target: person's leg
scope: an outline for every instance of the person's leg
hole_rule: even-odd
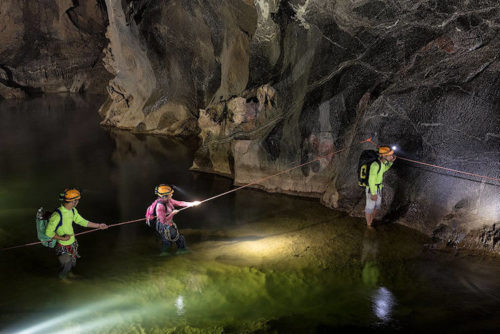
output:
[[[369,227],[373,226],[372,225],[374,215],[375,201],[374,202],[371,198],[371,194],[368,188],[366,190],[366,197],[365,216],[368,228]]]
[[[59,278],[67,278],[68,275],[74,265],[73,258],[71,255],[67,254],[63,254],[57,257],[60,263],[60,267]]]
[[[381,190],[378,190],[377,193],[377,199],[374,203],[374,207],[372,215],[372,221],[375,219],[377,211],[381,208],[382,200],[382,195]]]
[[[162,242],[161,251],[162,253],[166,253],[170,248],[171,246],[171,242],[164,237],[162,237]]]
[[[186,249],[186,245],[184,236],[181,234],[180,233],[178,240],[177,239],[176,243],[178,250],[184,250]]]
[[[156,224],[156,230],[160,236],[161,238],[162,243],[161,250],[161,254],[165,255],[171,246],[171,243],[169,239],[168,238],[167,231],[167,227],[163,225],[158,221]]]

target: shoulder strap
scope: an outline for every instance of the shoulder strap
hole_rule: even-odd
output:
[[[58,229],[61,225],[62,227],[62,214],[59,209],[56,209],[55,211],[59,216],[59,221],[55,229],[55,231],[56,233]]]
[[[156,217],[156,211],[157,207],[159,204],[164,206],[166,209],[166,205],[163,203],[159,201],[157,201],[154,208],[154,214]]]

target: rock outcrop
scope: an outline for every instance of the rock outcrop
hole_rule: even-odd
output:
[[[102,65],[102,50],[105,44],[104,34],[107,23],[106,7],[101,0],[88,1],[64,0],[24,1],[7,0],[0,2],[0,98],[20,98],[36,93],[82,92],[86,91],[103,93],[110,76]]]
[[[114,76],[108,87],[109,99],[101,108],[104,124],[144,132],[182,136],[199,135],[201,142],[192,169],[232,176],[237,184],[247,183],[309,161],[315,162],[262,182],[258,187],[270,191],[317,197],[327,206],[347,211],[356,216],[363,216],[364,193],[356,184],[356,165],[361,150],[373,148],[369,143],[358,145],[361,140],[371,136],[376,143],[398,145],[400,156],[498,178],[500,149],[500,61],[500,9],[495,1],[404,1],[394,2],[366,0],[335,1],[319,0],[130,1],[106,0],[110,23],[107,34],[110,44],[106,51],[105,65]],[[386,178],[383,213],[386,220],[400,222],[429,234],[445,231],[449,238],[458,230],[467,235],[499,220],[500,200],[498,182],[460,175],[399,160]]]
[[[166,3],[159,1],[126,1],[106,0],[110,21],[107,35],[110,41],[105,60],[107,67],[115,76],[108,87],[110,98],[103,106],[100,111],[104,118],[103,124],[145,132],[181,136],[191,136],[197,133],[198,110],[205,107],[213,100],[217,101],[224,100],[241,93],[246,88],[249,74],[249,47],[257,18],[252,1],[173,1]]]

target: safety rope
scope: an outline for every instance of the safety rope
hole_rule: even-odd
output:
[[[288,169],[260,179],[251,183],[247,184],[225,192],[212,197],[211,197],[199,202],[201,204],[226,195],[240,190],[248,187],[254,185],[261,183],[271,178],[288,172],[312,163],[331,155],[334,155],[342,152],[353,146],[367,142],[371,142],[371,138],[370,138],[351,145],[346,146],[342,149],[319,156],[315,159],[301,164]],[[146,220],[146,218],[140,218],[142,219],[133,220],[114,224],[108,225],[108,228],[142,221]],[[43,243],[41,241],[20,245],[6,248],[2,248],[1,250],[7,250],[35,245]],[[101,229],[97,228],[75,234],[75,236],[91,233]],[[179,209],[178,212],[194,207],[190,206]]]
[[[449,168],[441,166],[423,162],[401,157],[402,156],[397,156],[398,159],[404,160],[418,164],[441,169],[449,171],[476,177],[490,180],[500,182],[500,178],[496,178],[468,172]]]
[[[488,176],[478,174],[464,171],[454,169],[441,166],[424,162],[419,161],[406,158],[396,155],[395,156],[399,159],[426,166],[431,167],[462,174],[476,177],[493,181],[500,182],[500,178],[496,178]],[[369,142],[378,147],[380,146],[375,143],[371,139],[367,141]],[[454,175],[449,175],[452,176]]]
[[[222,193],[206,199],[200,202],[200,204],[204,203],[254,185],[259,184],[273,177],[284,174],[296,169],[320,160],[328,156],[337,154],[342,152],[353,146],[367,142],[371,143],[379,148],[379,146],[369,138],[348,146],[347,146],[342,149],[319,156],[315,159],[298,165],[271,175],[262,178],[255,181],[228,191]],[[493,181],[500,182],[500,179],[469,172],[454,169],[428,163],[397,156],[397,158],[403,160],[422,165],[462,174],[476,177]],[[145,218],[144,218],[108,225],[108,228],[143,221],[147,219]],[[2,250],[7,250],[31,246],[41,244],[42,241],[35,242],[1,249]],[[81,235],[94,232],[101,229],[97,228],[75,234],[75,237]],[[179,212],[193,207],[191,206],[176,210]]]
[[[256,181],[236,188],[217,195],[206,199],[200,202],[200,204],[204,203],[209,201],[226,195],[240,190],[263,182],[273,177],[283,174],[312,163],[324,158],[330,155],[334,155],[342,152],[355,145],[356,145],[371,141],[371,138],[368,138],[357,143],[347,146],[342,149],[319,156],[315,159],[274,174],[267,176]],[[178,210],[179,212],[188,209],[192,207],[185,207]]]
[[[25,247],[41,244],[44,242],[48,242],[46,241],[37,241],[39,242],[34,242],[21,245],[4,248],[1,249],[2,251],[7,250]],[[146,218],[140,218],[142,219],[138,219],[119,223],[113,224],[108,225],[108,228],[117,226],[122,225],[129,224],[141,221],[146,220]],[[75,237],[81,235],[101,230],[102,229],[96,228],[94,228],[86,231],[74,234]]]

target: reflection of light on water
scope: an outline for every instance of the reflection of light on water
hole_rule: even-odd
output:
[[[180,295],[176,300],[175,305],[177,309],[177,315],[181,316],[182,315],[185,313],[184,308],[184,303],[183,296]]]
[[[126,299],[119,297],[120,298],[115,298],[105,301],[89,305],[73,311],[67,312],[60,316],[54,316],[51,320],[43,321],[35,325],[25,329],[18,333],[30,334],[49,332],[54,328],[60,326],[64,323],[69,321],[73,321],[77,319],[81,319],[89,316],[89,314],[106,309],[117,306]]]
[[[393,295],[389,290],[384,287],[380,287],[375,293],[372,298],[373,305],[373,309],[376,316],[381,320],[385,322],[390,320],[393,307],[395,303],[395,299]]]
[[[266,239],[254,241],[245,241],[240,243],[238,249],[240,252],[248,256],[270,256],[270,257],[279,255],[284,247],[285,243],[281,238],[266,238]]]

